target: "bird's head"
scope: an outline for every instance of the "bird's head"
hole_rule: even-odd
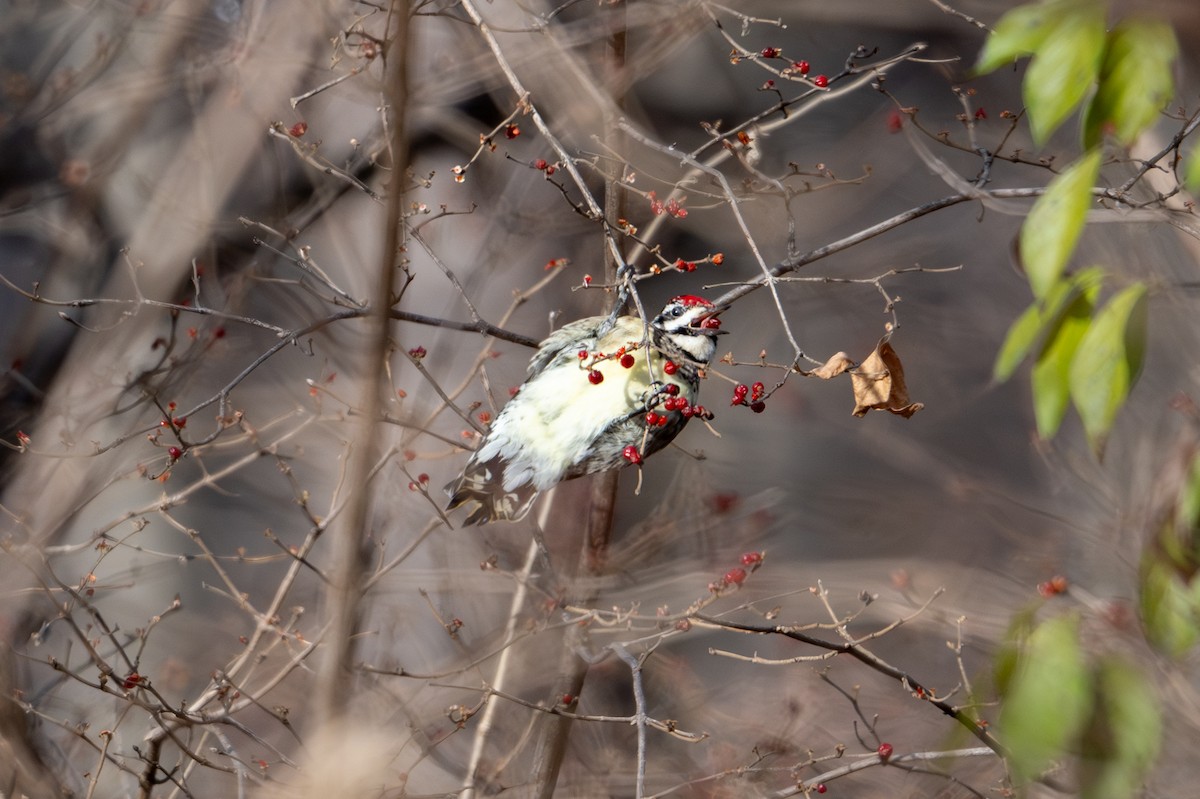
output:
[[[665,337],[673,347],[679,349],[691,359],[702,364],[707,364],[715,353],[717,336],[726,331],[720,330],[719,314],[729,306],[716,306],[706,299],[692,295],[681,295],[672,299],[652,321],[651,326]]]

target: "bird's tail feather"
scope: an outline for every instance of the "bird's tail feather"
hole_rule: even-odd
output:
[[[446,511],[453,510],[465,504],[471,503],[476,505],[464,521],[463,525],[482,524],[493,521],[519,521],[528,513],[539,493],[531,484],[525,484],[508,491],[503,488],[504,465],[498,457],[487,462],[469,464],[463,475],[446,486],[446,491],[451,496]]]

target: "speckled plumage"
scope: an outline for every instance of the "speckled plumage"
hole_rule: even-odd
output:
[[[526,382],[499,414],[460,477],[446,488],[451,495],[448,510],[473,501],[478,505],[466,519],[467,525],[497,520],[518,520],[526,514],[539,493],[563,480],[618,468],[630,462],[622,455],[626,446],[636,445],[644,458],[666,446],[682,429],[688,420],[680,411],[662,411],[663,386],[674,383],[681,398],[694,405],[699,387],[698,371],[712,360],[719,329],[698,326],[721,311],[698,297],[678,297],[646,326],[639,317],[619,316],[610,330],[600,334],[607,317],[589,317],[566,325],[544,340],[528,366]],[[635,357],[632,367],[626,369],[616,357],[594,363],[591,357],[581,360],[579,352],[614,354],[623,347]],[[665,425],[646,426],[647,409],[667,417]],[[593,367],[604,379],[595,385],[587,376]],[[663,369],[668,359],[678,367],[671,376]],[[651,347],[641,346],[648,329]]]

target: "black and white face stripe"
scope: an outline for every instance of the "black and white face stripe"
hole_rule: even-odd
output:
[[[706,335],[710,336],[716,333],[716,329],[706,329],[699,327],[698,323],[709,317],[714,316],[720,312],[711,303],[698,297],[682,296],[671,300],[659,315],[653,319],[652,325],[669,334]]]

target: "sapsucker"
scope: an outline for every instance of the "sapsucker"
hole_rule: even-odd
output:
[[[666,446],[695,414],[701,371],[714,356],[720,323],[717,316],[723,309],[700,297],[685,295],[673,298],[647,325],[637,316],[621,316],[603,333],[607,317],[590,317],[567,324],[543,341],[529,365],[525,382],[496,418],[459,478],[448,485],[448,511],[468,503],[477,504],[465,521],[466,525],[524,518],[539,493],[561,481],[638,462]]]

